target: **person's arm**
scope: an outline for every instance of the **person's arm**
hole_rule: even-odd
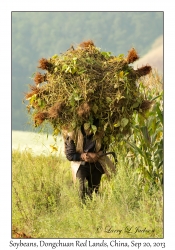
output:
[[[70,161],[79,161],[83,160],[81,158],[81,154],[77,152],[76,151],[76,147],[74,141],[69,139],[69,137],[67,137],[65,141],[65,152],[66,158]]]
[[[85,161],[90,163],[94,163],[98,161],[101,156],[102,156],[104,152],[103,151],[103,147],[101,147],[100,151],[96,152],[89,152],[81,154],[81,158]]]
[[[69,137],[67,137],[65,141],[65,152],[66,158],[70,161],[83,161],[92,163],[93,162],[97,162],[101,154],[103,154],[103,151],[99,150],[101,151],[97,153],[86,152],[88,153],[80,153],[76,152],[76,147],[74,141],[69,139]]]
[[[99,158],[103,155],[103,151],[99,151],[98,153],[94,152],[89,152],[87,153],[86,158],[87,160],[85,161],[92,162],[97,162]]]
[[[101,156],[105,153],[104,149],[104,145],[102,143],[100,150],[97,152],[96,153],[92,152],[88,152],[87,155],[88,162],[97,162]]]

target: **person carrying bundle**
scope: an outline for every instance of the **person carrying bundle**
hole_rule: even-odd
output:
[[[34,75],[34,81],[35,85],[29,85],[30,91],[25,94],[25,98],[28,103],[26,107],[28,112],[32,117],[34,127],[44,126],[45,122],[50,123],[53,129],[53,135],[56,136],[64,130],[74,131],[66,134],[65,147],[65,153],[72,166],[74,182],[78,178],[80,181],[80,196],[84,199],[85,195],[88,193],[91,197],[93,191],[98,192],[101,178],[104,173],[109,177],[115,171],[115,167],[105,153],[110,147],[111,143],[117,142],[123,136],[130,135],[131,131],[133,115],[136,112],[142,115],[152,107],[154,101],[149,99],[143,91],[138,82],[139,79],[149,74],[152,69],[150,65],[143,66],[135,70],[131,65],[140,58],[135,48],[129,49],[127,57],[122,54],[114,57],[110,52],[106,52],[96,47],[92,40],[81,42],[75,49],[70,49],[60,55],[55,54],[50,58],[40,58],[38,68],[46,71],[42,74],[38,71]],[[85,182],[86,178],[88,182],[88,192],[85,188]],[[100,122],[99,130],[103,133],[100,136],[97,129]]]
[[[110,159],[106,156],[104,151],[104,147],[101,142],[101,137],[95,136],[92,130],[90,125],[88,123],[84,123],[79,130],[75,131],[72,133],[68,133],[65,139],[65,154],[68,160],[71,161],[71,165],[74,184],[77,178],[79,181],[79,193],[81,198],[84,203],[86,196],[92,197],[92,192],[98,193],[99,188],[102,175],[107,174],[108,179],[113,172],[113,175],[116,171],[115,167]],[[97,118],[92,124],[98,128],[99,122]],[[86,180],[88,182],[88,186],[86,189]]]

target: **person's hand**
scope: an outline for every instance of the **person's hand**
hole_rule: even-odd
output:
[[[98,153],[93,153],[89,152],[88,155],[88,162],[93,163],[93,162],[97,162],[99,158],[99,157]]]
[[[81,153],[81,159],[86,162],[88,162],[88,157],[87,153]]]
[[[100,157],[98,153],[93,153],[90,152],[86,153],[82,153],[81,155],[81,159],[86,162],[93,163],[93,162],[97,162],[99,158]]]

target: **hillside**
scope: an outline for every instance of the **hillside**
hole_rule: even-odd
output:
[[[149,64],[150,65],[154,68],[157,69],[160,74],[163,74],[163,38],[161,35],[159,38],[155,40],[155,41],[151,47],[151,49],[142,57],[137,61],[134,64],[134,68],[141,67],[143,65]]]

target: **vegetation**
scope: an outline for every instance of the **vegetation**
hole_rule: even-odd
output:
[[[118,159],[117,168],[117,174],[109,180],[103,174],[99,195],[93,195],[93,200],[87,200],[86,204],[82,204],[79,199],[77,185],[73,185],[70,168],[70,163],[59,155],[53,154],[46,156],[43,155],[37,156],[26,151],[22,153],[18,151],[12,151],[12,237],[17,238],[163,238],[163,99],[162,80],[157,72],[153,71],[146,76],[136,79],[136,85],[144,99],[153,104],[152,108],[143,113],[138,113],[133,110],[129,134],[118,133],[115,137],[111,137],[110,149],[115,151]],[[21,57],[25,69],[16,74],[19,69],[20,61],[15,60],[17,52],[13,53],[13,71],[16,71],[13,76],[13,81],[20,83],[12,86],[12,93],[18,92],[18,97],[22,96],[19,90],[23,83],[25,74],[29,75],[33,68],[33,57],[27,53],[28,59]],[[34,13],[20,14],[13,14],[14,26],[18,19],[19,30],[25,30],[19,27],[25,27],[26,23],[20,21],[27,19],[34,22],[33,27],[46,27],[38,30],[40,34],[45,34],[47,27],[45,20],[45,15],[38,13],[38,19],[32,19],[35,15]],[[145,17],[147,22],[134,22],[135,18],[131,20],[136,24],[147,23],[149,26],[148,30],[155,32],[150,27],[157,25],[156,21],[149,24],[149,17],[153,17],[153,20],[159,19],[159,24],[162,17],[160,13],[153,13],[149,15],[145,11],[144,15],[139,13],[134,16]],[[36,46],[36,52],[42,48],[41,55],[35,54],[36,58],[45,56],[44,48],[41,44],[42,40],[40,35],[40,41]],[[26,38],[23,41],[27,42],[28,35],[32,36],[37,33],[26,29],[24,33],[20,33]],[[115,13],[108,13],[104,16],[110,21],[112,16],[112,23],[119,24],[114,17]],[[130,26],[132,22],[127,17],[131,17],[130,13],[125,17],[126,25]],[[118,33],[120,29],[116,30],[115,36],[122,38],[122,33]],[[63,28],[71,33],[72,29],[65,24]],[[48,54],[55,54],[55,38],[54,40],[54,53],[50,49]],[[92,21],[94,27],[93,19],[89,19],[88,14],[83,16]],[[21,35],[17,32],[14,40]],[[79,21],[78,16],[75,12],[74,17]],[[17,75],[21,77],[22,81],[18,81]],[[50,33],[52,38],[54,33],[51,29]],[[95,14],[91,13],[90,16],[95,18]],[[43,107],[42,100],[38,104]],[[19,42],[18,50],[22,48]],[[53,16],[49,13],[51,21]],[[120,48],[119,54],[124,50]],[[100,24],[106,24],[102,20]],[[26,50],[22,50],[23,56]],[[96,16],[102,17],[101,13]],[[64,13],[59,16],[65,17]],[[18,105],[15,106],[19,112]],[[138,32],[133,32],[134,36]],[[126,33],[124,39],[126,42]]]
[[[101,184],[99,195],[94,195],[92,200],[87,200],[86,205],[81,204],[78,194],[77,186],[73,186],[70,168],[70,163],[60,156],[53,155],[47,156],[35,156],[27,152],[21,153],[13,150],[12,157],[12,233],[14,238],[25,238],[29,237],[36,238],[163,238],[163,99],[162,80],[156,72],[153,72],[139,81],[140,87],[150,100],[154,101],[154,106],[143,115],[134,112],[132,122],[131,133],[128,137],[118,134],[118,138],[113,141],[110,146],[116,153],[118,158],[117,169],[117,174],[108,180],[104,174]],[[128,228],[132,229],[128,234]]]
[[[145,92],[150,101],[154,101],[153,107],[149,110],[143,114],[135,113],[133,115],[132,126],[130,135],[126,136],[125,138],[119,134],[118,136],[118,140],[116,140],[111,144],[111,148],[117,152],[118,157],[120,161],[132,167],[136,174],[142,187],[144,187],[150,193],[153,186],[160,187],[162,188],[163,184],[163,90],[162,86],[163,86],[162,80],[159,74],[155,70],[153,72],[139,81],[140,87],[143,93]]]
[[[12,156],[13,172],[12,183],[12,237],[15,238],[108,238],[163,238],[163,201],[162,190],[153,188],[151,194],[140,188],[138,180],[132,167],[127,165],[119,161],[117,168],[117,175],[113,177],[110,181],[104,175],[101,183],[99,195],[94,195],[92,200],[87,200],[86,205],[81,204],[78,195],[77,186],[73,186],[69,162],[60,157],[52,156],[35,156],[27,152],[21,153],[17,151],[13,151]],[[129,234],[128,228],[132,228]],[[138,231],[145,230],[144,232]]]
[[[163,12],[12,12],[12,98],[12,130],[20,130],[31,131],[32,127],[28,118],[24,105],[22,104],[22,100],[27,89],[27,85],[33,82],[30,79],[32,73],[36,71],[36,65],[39,58],[43,57],[48,58],[56,53],[58,54],[67,50],[71,43],[76,46],[81,40],[92,39],[98,47],[102,48],[105,51],[110,51],[115,55],[122,53],[127,54],[128,48],[134,47],[137,48],[139,55],[142,56],[149,50],[152,44],[159,36],[163,34]]]
[[[151,66],[144,66],[136,70],[130,65],[139,58],[135,49],[133,48],[129,51],[128,55],[125,59],[123,54],[117,57],[112,56],[110,52],[104,52],[99,50],[94,44],[92,39],[81,43],[75,50],[74,47],[61,55],[62,56],[55,55],[48,59],[42,58],[39,62],[39,68],[47,72],[43,74],[36,72],[34,76],[34,85],[30,85],[31,92],[26,93],[26,100],[30,100],[27,106],[27,111],[31,114],[36,126],[42,126],[44,121],[48,121],[52,124],[54,131],[54,136],[63,130],[71,131],[78,128],[84,123],[87,127],[92,129],[96,137],[98,132],[104,138],[104,144],[109,145],[116,135],[125,133],[130,127],[132,114],[136,110],[142,113],[151,108],[152,102],[146,99],[140,91],[140,86],[135,83],[140,77],[148,74],[151,70]],[[100,122],[98,130],[93,123],[94,118],[98,118]]]

